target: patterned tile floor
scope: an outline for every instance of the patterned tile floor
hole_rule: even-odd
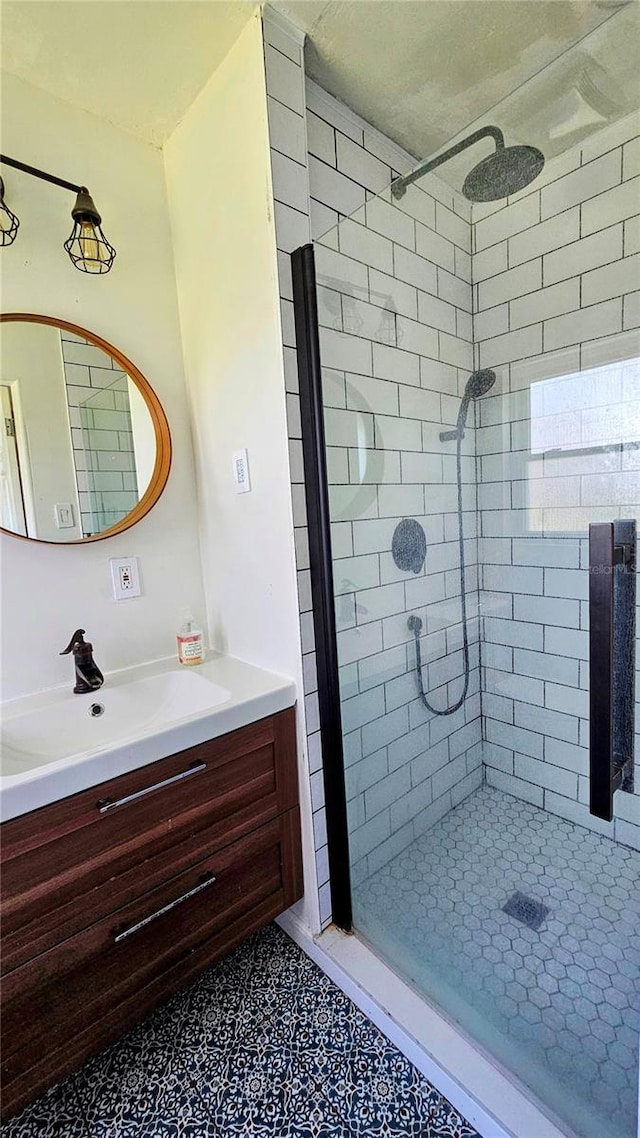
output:
[[[636,1134],[640,957],[640,854],[485,785],[465,800],[422,837],[355,890],[356,926],[380,952],[522,1079],[562,1119],[588,1138],[630,1138]],[[516,892],[525,895],[514,902],[519,918],[503,910]]]
[[[142,1022],[134,1030],[6,1124],[2,1131],[4,1138],[314,1138],[480,1138],[475,1131],[305,954],[276,925],[270,925],[205,974],[192,986]]]

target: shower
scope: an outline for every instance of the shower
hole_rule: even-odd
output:
[[[468,626],[466,600],[466,572],[464,542],[464,523],[462,493],[462,464],[461,449],[469,407],[472,399],[476,400],[483,396],[494,386],[496,375],[491,369],[473,371],[468,380],[462,398],[455,429],[440,433],[441,442],[456,440],[457,503],[459,546],[461,598],[461,609],[463,637],[464,681],[462,693],[456,702],[443,709],[439,709],[431,704],[424,690],[422,678],[422,663],[420,641],[422,622],[420,617],[412,615],[408,618],[408,628],[414,634],[416,657],[416,675],[420,699],[427,710],[438,716],[448,716],[457,711],[465,701],[468,692],[470,667],[469,660]]]
[[[462,188],[463,194],[474,203],[500,200],[523,189],[538,176],[544,165],[544,156],[540,150],[531,146],[514,145],[506,147],[501,129],[493,126],[485,126],[434,158],[427,160],[410,173],[395,180],[390,187],[394,198],[399,199],[405,194],[407,186],[484,138],[492,138],[495,143],[495,152],[482,159],[467,175]]]
[[[302,437],[303,471],[295,458],[292,491],[300,537],[301,624],[309,692],[314,805],[324,801],[326,827],[317,827],[321,917],[353,935],[412,992],[411,1010],[422,1024],[436,1010],[472,1047],[506,1082],[484,1082],[492,1110],[470,1120],[483,1134],[499,1119],[507,1132],[572,1134],[581,1138],[637,1138],[639,1037],[634,985],[640,965],[634,895],[640,876],[640,789],[631,789],[633,686],[640,691],[632,605],[640,499],[638,481],[617,473],[632,465],[635,355],[627,328],[624,225],[610,226],[631,199],[638,128],[633,114],[589,115],[575,92],[586,46],[604,72],[603,90],[616,85],[633,53],[630,9],[571,41],[567,56],[554,29],[551,61],[518,87],[486,58],[475,79],[488,90],[504,79],[493,109],[474,119],[436,74],[426,122],[408,113],[405,137],[412,153],[378,145],[374,196],[360,185],[371,172],[363,122],[327,102],[313,104],[333,135],[311,118],[310,190],[319,236],[291,255],[300,417],[292,418],[292,452]],[[473,5],[483,34],[509,64],[514,43]],[[591,438],[616,451],[615,469],[597,454],[582,455],[587,420]],[[297,239],[297,218],[290,216],[278,246]],[[564,450],[547,463],[535,456],[549,452],[561,429]],[[384,92],[371,87],[371,108],[386,114]],[[399,139],[400,103],[388,121]],[[469,79],[460,53],[449,67]],[[593,379],[598,368],[607,372],[607,391]],[[501,1104],[510,1077],[510,1114]],[[613,23],[622,29],[611,52]]]

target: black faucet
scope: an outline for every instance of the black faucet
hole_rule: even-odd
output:
[[[59,654],[64,655],[73,652],[76,682],[73,691],[78,694],[84,694],[96,690],[101,687],[104,681],[103,675],[93,659],[93,645],[84,641],[85,629],[78,629],[74,633],[66,649]]]

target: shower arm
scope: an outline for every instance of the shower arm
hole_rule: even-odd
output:
[[[493,126],[486,126],[476,131],[468,137],[432,159],[427,160],[407,175],[398,177],[391,183],[391,191],[394,198],[399,199],[405,194],[407,186],[434,169],[484,138],[494,138],[497,153],[505,148],[503,132],[498,128]]]

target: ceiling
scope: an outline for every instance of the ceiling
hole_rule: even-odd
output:
[[[305,49],[308,73],[322,86],[417,158],[430,154],[468,128],[490,118],[504,129],[508,141],[526,141],[539,146],[549,158],[607,122],[640,106],[639,30],[640,0],[382,0],[276,0],[273,5],[309,33]],[[249,0],[4,0],[0,3],[1,61],[4,70],[161,147],[257,8]],[[454,163],[442,168],[442,174],[455,182],[459,175]]]
[[[94,0],[3,0],[0,6],[1,68],[57,97],[93,113],[127,131],[159,146],[166,140],[227,53],[257,5],[249,0]]]
[[[432,153],[491,114],[512,141],[526,141],[540,146],[549,158],[612,119],[640,106],[640,69],[636,63],[640,49],[640,2],[631,0],[424,0],[275,0],[274,5],[307,31],[306,72],[324,88],[418,158]],[[441,176],[456,175],[454,166],[440,170]]]

